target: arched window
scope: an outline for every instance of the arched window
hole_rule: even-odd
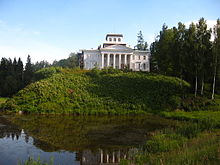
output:
[[[143,67],[144,71],[146,68],[146,64],[144,62]]]
[[[116,38],[114,38],[115,43],[116,42]]]
[[[109,38],[110,43],[112,40],[112,38]]]
[[[118,38],[118,42],[121,42],[121,38]]]

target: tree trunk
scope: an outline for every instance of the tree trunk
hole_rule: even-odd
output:
[[[214,71],[213,82],[212,95],[211,99],[213,100],[214,99],[215,89],[216,76],[217,66],[217,58],[216,56],[215,63]]]
[[[202,79],[202,83],[201,86],[202,84],[201,89],[201,95],[203,95],[204,91],[204,75],[203,75]]]
[[[198,84],[197,80],[198,82],[197,78],[198,80],[197,75],[196,73],[196,77],[195,88],[195,98],[197,95],[197,89],[198,87],[197,88]]]

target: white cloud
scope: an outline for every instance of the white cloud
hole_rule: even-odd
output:
[[[215,27],[213,26],[216,25],[217,22],[215,21],[217,20],[206,20],[206,22],[208,29],[211,28]],[[195,24],[199,23],[198,22],[198,21],[193,20],[195,21],[190,21],[185,23],[186,27],[190,27],[188,26],[193,22]]]
[[[217,22],[216,20],[206,20],[207,28],[210,29],[211,27],[212,31],[213,33],[213,29]],[[191,23],[194,22],[192,23],[196,24],[199,22],[197,21],[188,21],[190,22],[186,22],[185,24],[187,28],[188,28]],[[212,32],[211,41],[215,40],[214,39],[214,35]]]

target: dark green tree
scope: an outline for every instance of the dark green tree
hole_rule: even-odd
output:
[[[138,35],[137,36],[138,39],[137,42],[136,48],[139,50],[147,50],[148,46],[147,42],[144,41],[144,37],[143,36],[142,31],[139,31]]]
[[[31,83],[33,78],[34,71],[33,70],[33,66],[31,62],[31,58],[30,55],[28,55],[27,60],[27,62],[25,66],[24,75],[23,80],[24,86],[25,86]]]

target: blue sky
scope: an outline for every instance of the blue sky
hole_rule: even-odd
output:
[[[186,0],[182,1],[176,0],[0,0],[0,58],[5,57],[20,57],[25,61],[28,54],[30,54],[33,61],[42,60],[46,60],[50,62],[64,58],[67,58],[70,53],[83,49],[97,48],[104,41],[106,33],[122,33],[124,36],[124,41],[129,45],[134,46],[136,43],[138,30],[142,30],[145,40],[150,44],[161,29],[162,26],[165,22],[169,27],[176,26],[178,22],[182,22],[188,24],[193,21],[196,21],[203,16],[211,26],[220,16],[220,0]]]

